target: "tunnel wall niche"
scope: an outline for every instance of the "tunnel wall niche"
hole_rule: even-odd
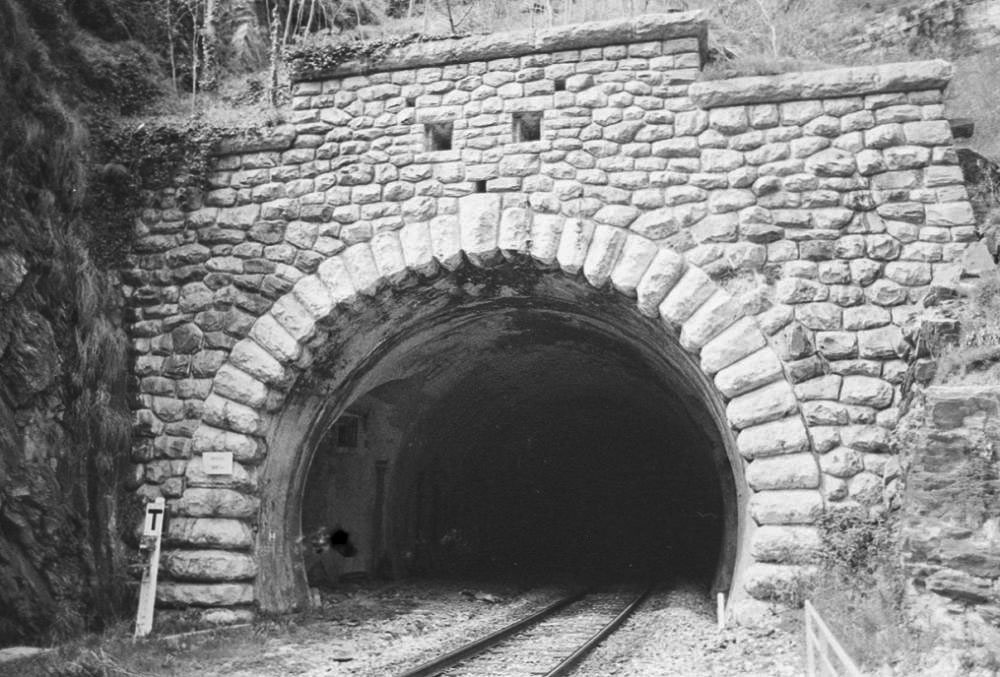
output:
[[[206,619],[238,619],[258,608],[280,610],[301,602],[299,544],[273,520],[289,489],[267,479],[272,462],[302,452],[271,444],[280,430],[312,430],[315,419],[296,419],[286,403],[318,370],[343,376],[398,330],[391,312],[341,359],[317,366],[313,358],[325,342],[350,332],[347,309],[357,301],[427,294],[445,272],[510,268],[523,278],[568,276],[634,299],[636,312],[670,327],[713,389],[744,464],[751,543],[740,548],[733,594],[768,600],[816,557],[816,516],[827,506],[876,508],[898,472],[888,439],[898,415],[908,326],[931,286],[954,286],[965,248],[978,237],[941,101],[951,67],[938,61],[696,82],[706,49],[707,21],[696,13],[677,13],[546,31],[439,41],[392,50],[377,62],[352,62],[321,72],[298,68],[289,122],[253,138],[221,144],[203,195],[170,188],[155,195],[139,221],[125,278],[137,381],[133,487],[142,499],[167,498],[170,514],[159,595],[160,605],[203,608]],[[206,475],[202,455],[215,450],[235,455],[233,476]],[[541,113],[538,141],[515,139],[513,117]],[[428,125],[452,129],[450,151],[426,147]]]

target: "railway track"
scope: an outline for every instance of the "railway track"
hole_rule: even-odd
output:
[[[398,677],[507,677],[528,676],[559,677],[569,674],[580,661],[623,623],[651,592],[652,585],[640,590],[634,586],[620,586],[612,588],[593,589],[570,595],[500,630],[403,673]]]

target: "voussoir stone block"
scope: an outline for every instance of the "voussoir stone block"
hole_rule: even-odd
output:
[[[382,277],[375,262],[371,246],[367,243],[361,243],[346,248],[340,255],[346,265],[354,287],[361,295],[370,296],[375,294],[382,281]]]
[[[693,352],[697,351],[707,342],[732,324],[743,315],[743,306],[741,302],[723,290],[717,289],[715,293],[693,313],[691,317],[683,323],[680,338],[680,344],[687,350]]]
[[[259,411],[252,407],[225,398],[213,392],[205,401],[202,413],[203,421],[213,426],[240,433],[255,434],[261,431],[264,427],[264,421]]]
[[[734,398],[727,406],[727,417],[731,425],[740,430],[748,427],[784,417],[796,411],[797,407],[797,402],[791,386],[786,380],[780,380]]]
[[[313,318],[318,320],[327,317],[333,310],[334,302],[328,289],[318,276],[310,275],[300,279],[294,286],[292,291],[296,299],[310,314]]]
[[[623,249],[627,233],[624,229],[600,225],[595,228],[593,239],[588,250],[583,269],[584,276],[594,287],[601,288],[609,281],[615,265]]]
[[[291,363],[297,360],[301,354],[301,344],[270,314],[266,314],[257,319],[250,331],[249,338],[283,364]]]
[[[448,270],[455,270],[462,264],[463,258],[459,220],[454,215],[441,215],[433,218],[429,223],[431,244],[434,255],[442,267]]]
[[[714,293],[716,286],[711,280],[701,269],[689,266],[658,307],[660,317],[668,327],[673,329],[678,328]]]
[[[753,318],[747,317],[742,317],[709,341],[702,347],[700,355],[701,367],[707,374],[714,374],[725,368],[730,366],[762,348],[766,345],[766,340]]]
[[[253,557],[245,553],[222,550],[172,550],[164,553],[162,561],[164,570],[175,580],[186,581],[237,581],[251,579],[257,574],[257,565]]]
[[[824,506],[822,497],[818,491],[812,490],[796,489],[798,490],[785,490],[763,491],[752,494],[750,501],[750,514],[759,525],[774,524],[814,524],[823,512]]]
[[[532,210],[518,207],[512,207],[504,210],[501,215],[498,237],[498,246],[505,257],[509,258],[514,255],[527,253],[529,249],[532,217]]]
[[[272,354],[250,339],[243,339],[236,344],[230,354],[230,363],[267,384],[272,385],[283,383],[286,378],[285,367]]]
[[[800,416],[795,415],[782,419],[746,428],[739,433],[737,439],[737,446],[741,454],[749,460],[764,457],[805,452],[810,451],[810,440],[804,424]]]
[[[315,335],[316,327],[316,320],[312,315],[297,299],[293,294],[286,294],[276,301],[269,313],[298,343],[304,343]]]
[[[188,488],[173,506],[173,512],[179,515],[194,517],[249,518],[255,516],[259,509],[259,499],[231,489],[207,488]]]
[[[566,220],[563,226],[556,255],[557,260],[561,269],[568,274],[574,275],[582,270],[596,227],[593,222],[571,218]]]
[[[462,247],[470,261],[476,266],[481,267],[495,263],[499,254],[498,245],[498,238],[501,210],[501,195],[497,193],[476,193],[459,198],[459,222]]]
[[[764,525],[754,531],[751,542],[751,554],[756,561],[783,564],[808,564],[816,561],[821,551],[822,545],[818,528],[814,526],[790,526]]]
[[[658,307],[684,272],[685,262],[681,256],[672,250],[661,247],[654,257],[639,283],[636,289],[638,310],[645,316],[654,318],[659,315]]]
[[[538,213],[534,215],[531,228],[531,238],[530,255],[543,266],[550,266],[556,263],[561,237],[566,219],[560,215]]]
[[[230,606],[253,603],[254,599],[253,585],[248,583],[219,583],[209,584],[165,582],[157,587],[157,600],[167,606]]]
[[[319,278],[327,288],[334,304],[348,304],[353,303],[357,296],[357,292],[346,265],[339,255],[321,262],[317,272]]]
[[[732,398],[750,392],[784,377],[783,365],[777,355],[772,349],[766,347],[754,352],[717,373],[714,380],[717,388],[727,397]]]
[[[372,254],[380,277],[388,282],[391,286],[399,287],[409,280],[410,274],[404,255],[399,235],[396,231],[385,231],[374,234],[370,242]]]
[[[430,277],[438,271],[437,259],[435,259],[428,222],[421,221],[408,223],[401,228],[399,233],[404,259],[408,268],[419,275]]]
[[[165,539],[168,544],[177,545],[181,544],[191,547],[237,549],[249,549],[253,543],[253,534],[248,524],[240,519],[214,518],[196,518],[177,516],[167,521],[167,533]]]
[[[621,293],[634,298],[637,294],[637,288],[645,272],[648,268],[659,249],[657,245],[646,238],[636,235],[629,234],[626,238],[621,256],[611,275],[611,281],[614,288]]]
[[[213,385],[213,391],[222,396],[252,407],[261,407],[266,401],[268,394],[268,387],[263,383],[247,373],[230,364],[224,364],[216,374]]]
[[[814,489],[819,487],[820,473],[816,458],[810,453],[795,453],[790,454],[757,458],[750,463],[746,472],[747,481],[751,488],[757,491],[768,490]]]

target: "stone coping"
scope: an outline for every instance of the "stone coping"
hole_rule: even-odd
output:
[[[769,76],[756,76],[696,82],[691,85],[689,94],[692,100],[702,109],[749,104],[774,103],[797,100],[817,99],[924,90],[943,89],[952,77],[952,64],[943,60],[928,61],[895,63],[873,66],[849,67],[815,71],[798,72]]]
[[[660,14],[647,14],[625,19],[565,25],[536,31],[512,31],[416,43],[393,49],[377,60],[365,59],[347,61],[330,70],[292,76],[295,82],[312,81],[378,72],[518,57],[525,55],[653,41],[693,37],[699,40],[700,51],[706,51],[708,22],[701,10]]]

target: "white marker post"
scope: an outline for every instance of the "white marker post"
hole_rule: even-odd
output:
[[[140,552],[145,553],[147,560],[143,570],[134,638],[147,636],[152,631],[160,553],[161,538],[165,508],[165,500],[161,496],[147,505],[143,532],[140,544]]]

